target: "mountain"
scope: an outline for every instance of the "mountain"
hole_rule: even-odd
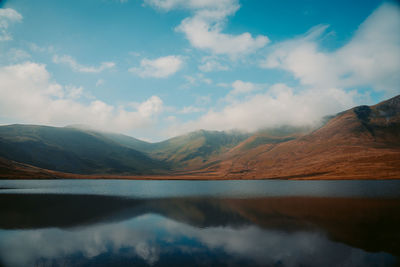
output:
[[[264,143],[258,146],[253,146],[245,150],[241,149],[254,137],[250,138],[228,152],[217,163],[207,167],[202,171],[214,172],[224,177],[235,178],[308,178],[318,177],[322,179],[363,178],[373,178],[377,179],[392,178],[400,178],[400,172],[398,166],[400,166],[400,95],[373,106],[359,106],[338,114],[332,118],[322,127],[308,134],[289,141]]]
[[[122,146],[126,147],[145,153],[152,151],[153,143],[146,142],[126,135],[114,133],[93,131],[92,129],[91,134],[110,140]]]
[[[120,135],[113,135],[112,138],[108,134],[104,134],[92,131],[68,127],[61,128],[55,127],[28,125],[10,125],[0,127],[0,157],[46,169],[71,173],[82,173],[86,174],[95,173],[125,173],[134,174],[155,173],[167,170],[168,166],[164,163],[150,157],[144,153],[124,145],[127,139]],[[134,138],[129,138],[129,141],[133,142]],[[142,141],[136,141],[140,145]]]
[[[26,177],[49,178],[55,177],[74,178],[128,178],[136,179],[142,177],[161,179],[266,179],[272,178],[289,179],[375,179],[400,178],[400,95],[373,106],[359,106],[329,117],[320,128],[282,126],[278,128],[264,129],[252,134],[236,132],[198,131],[156,143],[148,143],[125,135],[95,131],[79,127],[55,127],[28,125],[18,125],[0,126],[0,177]],[[64,173],[87,174],[73,176]]]
[[[249,137],[249,134],[237,132],[229,132],[211,131],[199,130],[188,134],[172,138],[162,142],[155,143],[146,151],[155,158],[165,161],[173,165],[176,169],[185,170],[197,168],[201,166],[210,159],[226,152],[237,145],[244,140]]]
[[[293,140],[302,136],[312,131],[313,127],[309,126],[305,127],[295,127],[286,125],[274,128],[269,128],[258,131],[242,142],[232,150],[241,151],[247,151],[265,144],[275,144]]]
[[[221,131],[212,131],[200,130],[168,139],[164,141],[153,143],[142,141],[132,137],[120,134],[101,132],[90,130],[91,135],[110,140],[122,146],[130,148],[144,153],[150,157],[165,163],[175,170],[186,170],[200,167],[208,160],[226,152],[248,138],[251,134],[232,131],[227,132]],[[273,129],[274,132],[279,131],[292,133],[300,129],[289,127],[282,127],[282,129]],[[268,132],[272,130],[263,130]]]
[[[119,134],[95,131],[81,126],[55,127],[31,125],[9,125],[0,127],[0,157],[2,165],[1,173],[9,175],[26,172],[27,176],[34,174],[38,177],[48,178],[54,176],[54,173],[48,174],[47,170],[79,174],[116,174],[137,175],[166,174],[178,170],[187,170],[202,167],[204,161],[212,157],[227,151],[248,137],[248,134],[204,131],[202,130],[169,139],[165,141],[156,143],[149,143],[125,135]]]
[[[166,163],[174,169],[183,169],[200,167],[206,161],[231,149],[250,136],[250,134],[232,131],[228,132],[220,131],[211,131],[200,130],[168,139],[162,142],[150,143],[139,140],[125,135],[110,133],[98,133],[94,132],[94,134],[106,137],[119,144],[145,153],[151,157]]]

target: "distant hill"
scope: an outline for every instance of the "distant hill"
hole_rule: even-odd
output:
[[[8,126],[0,126],[0,157],[46,169],[64,172],[89,174],[92,173],[126,173],[133,174],[156,173],[168,170],[168,165],[160,161],[150,157],[144,153],[122,144],[128,139],[131,143],[135,142],[134,138],[126,138],[121,135],[111,135],[85,130],[68,127],[63,128],[31,125],[10,125]],[[142,142],[137,140],[138,147]]]
[[[226,152],[237,145],[244,140],[248,138],[250,134],[235,132],[229,132],[211,131],[199,130],[188,134],[172,138],[162,142],[152,144],[151,148],[146,151],[155,158],[168,162],[178,169],[191,169],[200,167],[210,159]]]
[[[131,176],[152,175],[159,178],[190,179],[266,179],[270,178],[295,179],[371,179],[400,178],[400,110],[400,95],[373,106],[359,106],[327,118],[325,123],[319,128],[282,126],[278,128],[264,129],[252,134],[239,132],[197,131],[156,143],[149,143],[125,135],[95,131],[79,127],[54,127],[30,125],[18,125],[0,126],[0,178],[30,177],[35,178],[72,177],[61,173],[92,174],[94,176],[78,176],[86,178]]]
[[[142,141],[132,137],[120,134],[94,131],[88,130],[91,134],[104,139],[110,140],[122,146],[130,148],[141,152],[159,161],[164,162],[168,166],[175,170],[190,169],[201,167],[203,163],[210,159],[226,152],[248,138],[252,134],[233,131],[226,132],[224,131],[212,131],[200,130],[168,139],[164,141],[153,143]],[[292,129],[282,128],[282,131],[296,131]]]
[[[146,142],[124,135],[118,134],[93,132],[93,134],[107,138],[119,144],[145,153],[151,157],[166,163],[174,169],[179,169],[194,168],[202,166],[202,164],[211,158],[220,155],[239,144],[239,143],[248,138],[251,134],[232,131],[228,132],[220,131],[211,131],[199,130],[187,134],[171,138],[161,142],[152,143]]]

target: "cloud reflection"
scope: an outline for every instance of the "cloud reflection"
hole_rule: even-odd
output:
[[[297,266],[301,264],[309,266],[348,266],[353,265],[366,266],[377,263],[384,265],[393,263],[394,258],[384,253],[367,253],[362,250],[331,241],[323,233],[302,231],[291,233],[282,231],[263,229],[253,225],[237,227],[224,226],[201,228],[179,222],[154,214],[147,214],[117,223],[99,224],[82,228],[77,228],[66,230],[51,228],[36,230],[16,230],[0,231],[0,256],[5,266],[32,266],[45,259],[47,263],[62,262],[67,265],[71,265],[74,258],[79,258],[82,264],[92,263],[101,264],[101,259],[115,257],[124,258],[129,262],[151,265],[167,265],[171,262],[163,261],[166,255],[185,255],[194,260],[203,253],[222,261],[221,264],[229,264],[232,259],[235,266],[241,261],[245,265],[272,265]],[[196,262],[196,265],[207,265],[206,263]]]
[[[150,265],[158,260],[158,249],[155,243],[155,233],[150,230],[143,221],[148,221],[148,216],[142,216],[126,223],[106,224],[98,225],[94,227],[78,228],[71,230],[65,230],[54,228],[50,228],[38,230],[10,231],[0,231],[0,255],[6,265],[11,266],[31,266],[41,258],[45,258],[51,260],[55,260],[67,257],[78,253],[88,260],[104,253],[117,253],[122,248],[128,248],[135,255],[141,258]]]

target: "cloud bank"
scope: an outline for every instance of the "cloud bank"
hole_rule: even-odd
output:
[[[297,92],[293,89],[284,84],[275,84],[266,91],[262,93],[250,95],[231,101],[220,110],[216,110],[212,109],[198,119],[170,127],[169,133],[171,136],[185,132],[192,131],[197,129],[220,130],[231,130],[233,129],[252,132],[267,127],[278,127],[284,125],[301,126],[318,124],[323,116],[334,114],[337,112],[354,106],[357,92],[353,91],[349,92],[339,89],[333,88],[326,90],[309,89],[301,92]]]
[[[6,118],[11,119],[15,122],[43,124],[63,126],[67,124],[83,124],[102,129],[106,129],[119,132],[125,132],[135,129],[141,129],[152,126],[156,122],[157,116],[161,111],[163,107],[163,101],[157,96],[152,96],[142,103],[133,103],[129,106],[116,106],[110,105],[100,100],[90,100],[85,102],[81,97],[83,94],[83,87],[63,86],[51,80],[51,76],[47,70],[45,65],[31,62],[27,62],[20,64],[12,65],[0,68],[0,114]]]
[[[350,42],[333,52],[324,52],[319,48],[318,39],[322,37],[327,27],[323,24],[312,29],[305,36],[284,42],[276,44],[272,53],[267,56],[265,60],[260,63],[263,68],[277,68],[285,70],[293,74],[302,85],[317,87],[322,89],[332,87],[347,88],[361,86],[369,86],[378,91],[383,91],[391,95],[399,92],[400,82],[400,38],[398,31],[400,27],[400,9],[398,5],[386,3],[381,6],[362,23]]]

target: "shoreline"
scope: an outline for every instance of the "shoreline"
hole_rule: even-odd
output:
[[[373,181],[380,180],[400,180],[400,177],[384,177],[380,178],[374,177],[367,177],[341,176],[343,177],[333,176],[324,177],[322,176],[304,177],[302,178],[298,177],[294,178],[282,177],[257,178],[234,177],[218,177],[196,176],[173,176],[169,175],[163,176],[142,176],[100,175],[81,175],[77,175],[57,176],[50,177],[24,176],[0,176],[0,180],[131,180],[154,181],[228,181],[251,180],[283,180],[306,181],[320,181],[324,180],[328,181],[347,180],[363,180],[367,181],[369,180]]]
[[[31,165],[3,159],[3,164],[0,164],[0,180],[47,180],[72,179],[77,180],[81,179],[96,180],[177,180],[198,181],[203,180],[207,181],[240,180],[396,180],[400,179],[400,172],[384,169],[376,169],[372,167],[370,171],[364,170],[350,169],[341,173],[329,170],[318,170],[314,169],[306,170],[305,169],[281,171],[277,172],[275,171],[260,173],[254,172],[234,173],[219,171],[179,171],[160,174],[107,174],[103,173],[91,174],[79,174],[63,172],[40,168]]]

